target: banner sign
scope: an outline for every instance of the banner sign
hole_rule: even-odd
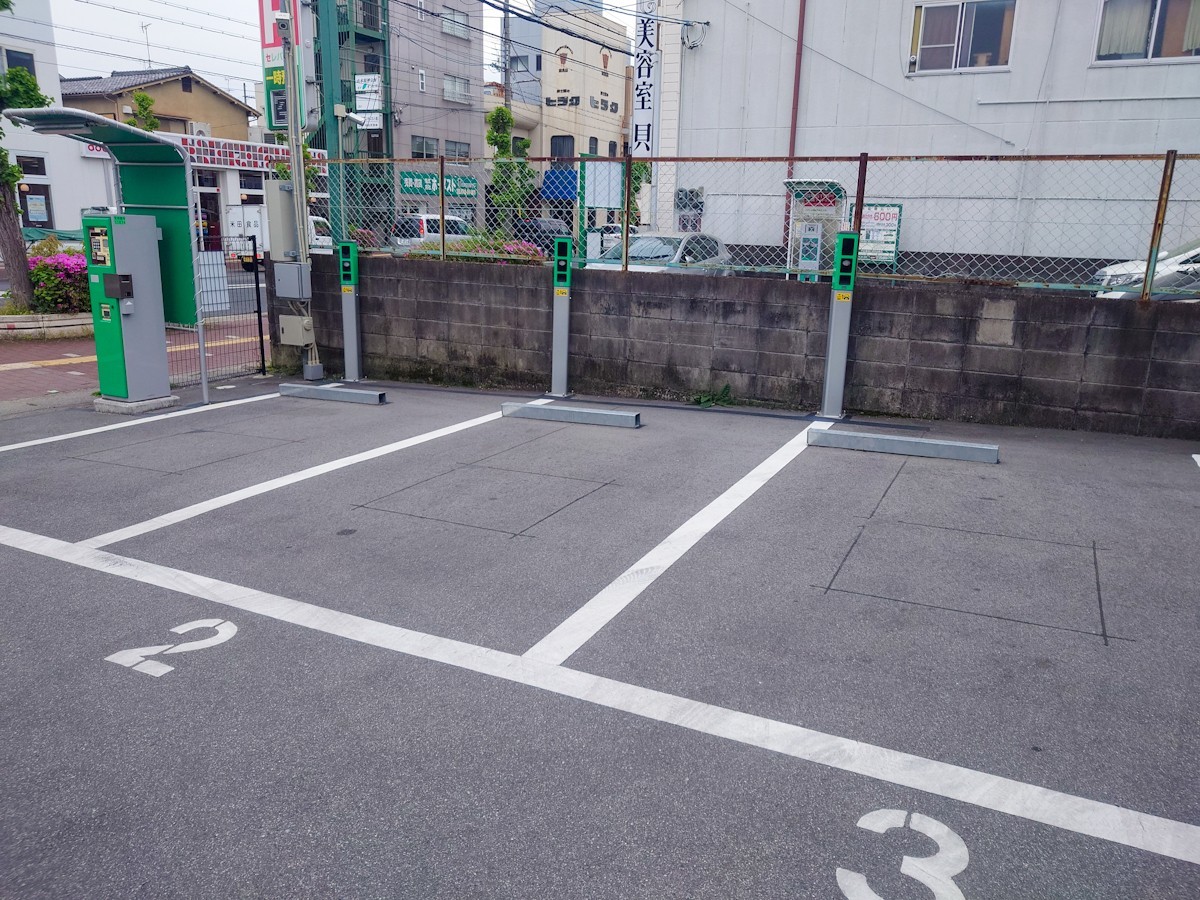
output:
[[[414,194],[430,196],[438,196],[438,175],[434,173],[427,173],[408,171],[401,171],[400,176],[401,194]],[[447,175],[445,179],[445,196],[457,198],[474,198],[479,196],[478,179],[469,176]]]
[[[630,152],[634,157],[654,156],[658,146],[657,124],[658,76],[660,64],[658,23],[656,19],[658,11],[658,0],[637,0],[634,43],[634,78]]]

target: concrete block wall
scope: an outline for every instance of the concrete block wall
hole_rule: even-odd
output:
[[[861,279],[855,297],[846,392],[847,409],[873,413],[1200,439],[1200,304],[1101,300],[1087,294],[1033,291],[978,285],[905,284]],[[686,399],[730,385],[735,398],[779,403],[802,409],[818,409],[823,379],[829,286],[759,278],[576,271],[572,293],[570,386],[583,393]],[[360,296],[364,370],[373,377],[549,389],[552,289],[549,268],[410,260],[371,256],[361,258]],[[331,257],[314,258],[314,322],[328,372],[341,368],[341,295]],[[296,364],[296,350],[275,345],[276,364]],[[272,337],[277,337],[276,316],[287,306],[271,301]]]

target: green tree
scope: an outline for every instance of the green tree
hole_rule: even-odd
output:
[[[4,259],[14,306],[28,309],[32,299],[32,283],[29,275],[27,254],[21,231],[21,212],[17,197],[17,186],[22,178],[22,170],[16,165],[12,164],[7,150],[0,144],[0,255]],[[15,67],[0,75],[0,109],[13,108],[34,108],[48,106],[51,100],[41,93],[34,77],[25,68]],[[11,0],[0,0],[0,10],[11,9]],[[3,121],[0,117],[0,140],[4,138]]]
[[[489,202],[507,218],[514,214],[522,217],[527,215],[528,199],[534,188],[536,173],[525,159],[530,142],[525,139],[517,139],[515,143],[516,155],[512,136],[513,118],[511,111],[500,105],[484,118],[488,128],[486,143],[493,148],[495,161]]]
[[[133,115],[125,120],[125,124],[150,132],[158,130],[161,124],[159,119],[154,116],[153,109],[155,101],[149,94],[143,91],[135,91],[132,96],[134,107]]]
[[[652,164],[644,161],[632,162],[630,174],[630,221],[634,224],[640,223],[641,217],[638,196],[644,184],[652,183]]]

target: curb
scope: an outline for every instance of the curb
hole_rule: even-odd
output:
[[[0,316],[0,340],[41,339],[90,337],[94,330],[91,312],[80,314],[35,314]]]

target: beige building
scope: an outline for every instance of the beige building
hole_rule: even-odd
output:
[[[596,13],[582,10],[570,13],[548,13],[542,17],[543,26],[514,20],[511,62],[513,89],[514,136],[530,139],[530,157],[573,157],[587,154],[615,158],[623,153],[627,132],[626,90],[629,40],[627,26]],[[504,103],[503,90],[493,90],[486,100],[487,110]],[[558,27],[581,37],[554,30]]]
[[[161,122],[157,131],[245,141],[249,138],[248,118],[258,116],[258,111],[195,74],[187,66],[172,68],[114,72],[109,77],[60,78],[62,99],[65,106],[86,110],[122,122],[127,120],[135,108],[133,93],[142,91],[154,99],[153,114]]]

